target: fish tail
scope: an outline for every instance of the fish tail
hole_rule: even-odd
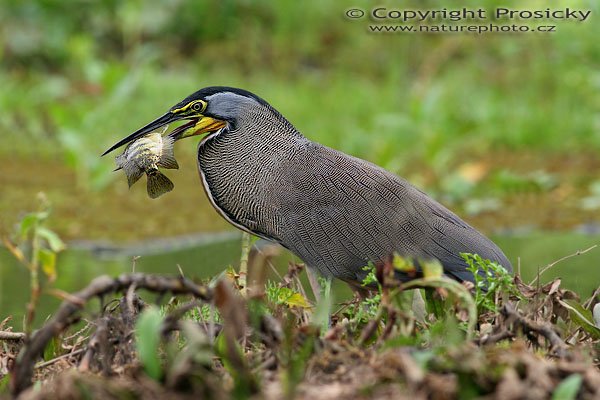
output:
[[[174,148],[173,146],[174,142],[173,138],[167,137],[163,137],[163,147],[161,157],[158,163],[161,167],[168,169],[179,169],[179,166],[175,158],[174,153]]]
[[[147,191],[150,198],[156,198],[170,191],[175,187],[171,180],[167,178],[164,174],[157,170],[153,170],[147,174]]]

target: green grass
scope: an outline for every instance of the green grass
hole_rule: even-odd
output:
[[[366,22],[343,19],[344,7],[333,4],[283,2],[278,8],[266,1],[250,5],[235,1],[181,2],[170,8],[159,2],[99,4],[77,10],[56,1],[9,4],[1,21],[7,34],[1,40],[6,50],[0,75],[2,115],[0,121],[2,153],[41,157],[60,157],[80,174],[81,185],[102,189],[110,178],[106,172],[113,167],[97,156],[109,145],[160,114],[183,97],[201,87],[218,84],[244,87],[267,99],[310,138],[372,161],[398,172],[417,159],[441,172],[466,153],[491,154],[498,148],[528,151],[571,151],[600,148],[600,132],[595,125],[600,101],[597,92],[600,49],[597,43],[598,25],[591,23],[561,23],[556,34],[522,36],[500,35],[380,35],[366,33]],[[428,1],[427,8],[446,7],[444,2]],[[580,0],[579,7],[597,9],[597,5]],[[50,28],[44,36],[36,34],[39,26]],[[486,1],[487,8],[500,4],[495,1]],[[406,7],[422,5],[406,1]]]

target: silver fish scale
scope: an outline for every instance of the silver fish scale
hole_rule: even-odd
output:
[[[172,190],[175,186],[164,174],[159,171],[159,167],[169,169],[178,169],[178,164],[174,156],[173,147],[174,139],[170,137],[161,137],[166,128],[161,132],[157,131],[153,132],[130,143],[123,153],[115,158],[118,167],[124,170],[127,179],[129,187],[136,183],[145,172],[147,176],[147,192],[150,198],[156,198]]]
[[[162,137],[158,134],[159,139],[148,137],[141,138],[131,144],[127,149],[125,154],[128,161],[133,161],[139,167],[144,170],[153,169],[157,168],[156,164],[159,162],[162,154]]]
[[[503,265],[508,271],[512,271],[511,264],[496,245],[443,206],[404,180],[373,164],[308,140],[277,112],[263,104],[243,110],[237,120],[235,130],[210,136],[199,144],[198,163],[205,187],[215,206],[226,218],[260,236],[279,242],[322,273],[352,282],[360,282],[365,275],[362,268],[369,261],[380,262],[395,251],[406,256],[439,260],[448,274],[460,280],[473,280],[459,252],[474,253]]]

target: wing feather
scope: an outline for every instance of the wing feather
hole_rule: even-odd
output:
[[[393,252],[417,258],[435,258],[441,262],[446,273],[460,280],[473,280],[460,253],[465,252],[475,253],[499,263],[511,272],[512,267],[500,249],[492,242],[453,213],[407,182],[375,165],[311,142],[311,148],[303,156],[302,162],[294,161],[296,173],[291,175],[288,189],[278,197],[287,226],[280,241],[291,250],[296,252],[310,264],[327,274],[338,276],[340,271],[344,272],[342,279],[357,279],[365,274],[362,268],[369,261],[380,261]],[[310,243],[313,247],[309,253],[304,251],[305,243]],[[300,234],[287,237],[285,232],[295,232]],[[305,228],[298,231],[298,225]]]

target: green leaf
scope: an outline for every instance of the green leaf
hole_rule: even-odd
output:
[[[288,306],[293,307],[307,308],[311,308],[311,306],[308,302],[305,297],[300,294],[301,293],[294,292],[292,295],[287,298],[286,303]]]
[[[44,361],[48,361],[58,356],[59,355],[60,347],[59,339],[55,337],[48,342],[48,343],[45,348],[43,353],[43,357]]]
[[[50,248],[53,252],[57,253],[65,249],[66,247],[65,243],[61,240],[57,234],[50,230],[46,228],[42,227],[38,227],[36,233],[42,238],[46,240]]]
[[[147,375],[156,380],[160,380],[162,373],[161,363],[159,358],[160,330],[163,319],[157,306],[150,306],[141,313],[136,324],[136,345],[140,360]]]
[[[43,249],[38,249],[38,259],[41,265],[42,270],[46,275],[50,281],[54,281],[57,275],[56,270],[56,253],[50,250],[41,248]]]
[[[277,295],[277,303],[286,305],[290,307],[310,308],[311,306],[306,299],[306,298],[299,293],[292,290],[293,289],[282,287],[284,288],[279,288]]]
[[[556,387],[553,393],[552,398],[554,400],[571,400],[576,399],[578,393],[580,389],[582,382],[582,376],[579,374],[572,374],[565,379],[558,385]]]
[[[394,253],[392,261],[392,263],[395,269],[401,272],[403,272],[409,274],[416,272],[416,269],[413,262],[410,258],[407,258],[403,257],[396,253]]]
[[[9,374],[7,374],[0,378],[0,395],[7,395],[7,399],[8,398],[9,392],[8,388],[11,375]]]
[[[362,283],[363,286],[369,286],[372,284],[380,285],[375,274],[376,267],[370,262],[368,263],[370,264],[362,268],[362,270],[367,272],[367,275],[363,278]]]
[[[426,279],[431,278],[441,278],[443,274],[443,267],[438,260],[430,260],[428,261],[424,261],[420,264],[422,264],[423,274]]]
[[[39,220],[37,213],[29,213],[22,218],[20,222],[19,233],[20,236],[23,241],[27,236],[29,232],[35,224],[37,224]]]
[[[559,304],[560,304],[567,309],[572,320],[576,323],[583,329],[591,335],[596,339],[600,339],[600,329],[595,325],[593,317],[591,311],[586,309],[580,304],[573,300],[558,300]]]

